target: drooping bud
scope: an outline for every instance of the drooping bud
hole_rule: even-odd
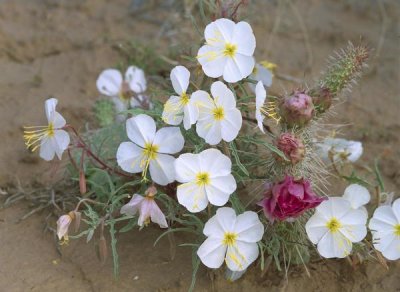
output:
[[[59,239],[60,240],[64,239],[64,241],[68,242],[68,233],[69,227],[72,221],[75,217],[75,215],[73,211],[65,215],[63,215],[58,219],[57,224],[57,235]]]
[[[290,133],[285,133],[281,134],[276,143],[279,150],[281,150],[290,161],[293,165],[296,164],[304,159],[305,153],[305,148],[303,143],[301,139]],[[281,159],[281,157],[277,156],[277,159]]]
[[[216,9],[215,18],[228,18],[235,21],[237,20],[238,16],[239,9],[241,5],[246,5],[248,2],[248,0],[219,0],[215,2],[217,3]]]
[[[284,122],[286,122],[290,127],[296,126],[300,126],[300,127],[305,125],[313,118],[314,114],[314,107],[313,103],[312,98],[303,91],[295,91],[292,95],[284,97],[280,104],[280,114]]]
[[[79,175],[79,182],[80,194],[83,195],[87,192],[86,180],[84,171],[82,170],[80,170]]]

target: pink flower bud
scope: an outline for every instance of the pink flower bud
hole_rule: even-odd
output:
[[[57,235],[60,241],[61,240],[64,238],[67,242],[68,238],[68,230],[71,223],[74,218],[75,217],[74,212],[70,212],[69,214],[63,215],[58,219],[57,224]]]
[[[294,135],[290,133],[285,133],[281,134],[277,141],[277,148],[283,152],[293,165],[298,163],[298,162],[302,161],[305,155],[305,148],[303,143],[301,139],[298,138]],[[278,159],[280,158],[278,155]]]
[[[303,126],[307,124],[313,117],[314,113],[314,106],[311,97],[306,94],[302,91],[295,91],[292,95],[284,97],[280,105],[280,114],[284,121],[290,126]]]
[[[297,217],[304,213],[306,210],[317,207],[324,199],[324,198],[318,196],[314,193],[308,180],[304,179],[296,180],[290,176],[286,176],[284,180],[275,184],[266,191],[265,196],[266,196],[262,201],[257,204],[263,208],[265,216],[272,222],[276,219],[280,220],[284,220]]]
[[[310,91],[310,95],[312,96],[313,103],[317,112],[319,113],[323,113],[324,112],[331,107],[332,103],[333,95],[329,89],[324,87],[319,87],[316,89],[312,89],[314,90]]]

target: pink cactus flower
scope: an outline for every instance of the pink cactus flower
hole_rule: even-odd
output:
[[[311,184],[308,180],[304,179],[295,180],[292,176],[286,176],[284,180],[273,185],[266,192],[266,197],[257,205],[262,206],[266,217],[272,222],[276,219],[280,220],[284,220],[298,217],[307,210],[316,207],[325,199],[316,195],[311,188]]]

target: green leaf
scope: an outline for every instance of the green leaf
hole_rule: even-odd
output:
[[[119,233],[123,233],[127,232],[131,230],[136,226],[137,226],[137,218],[133,218],[127,223],[129,224],[127,224],[119,230]]]
[[[248,177],[249,175],[249,173],[245,166],[241,163],[237,150],[236,146],[234,142],[235,141],[233,141],[229,143],[229,145],[231,152],[235,159],[235,161],[238,166],[243,173]]]
[[[381,192],[384,192],[385,189],[383,180],[380,172],[378,163],[378,159],[375,160],[374,168],[374,172],[376,177],[376,181],[377,181]]]

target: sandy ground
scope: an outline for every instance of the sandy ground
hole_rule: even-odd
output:
[[[89,110],[98,96],[95,86],[97,75],[103,69],[118,63],[119,56],[113,45],[129,40],[152,40],[169,42],[167,38],[159,39],[160,26],[138,18],[129,13],[129,0],[98,0],[74,1],[50,0],[13,1],[2,0],[0,5],[0,117],[2,141],[0,145],[0,187],[19,179],[24,185],[35,180],[51,184],[55,180],[51,174],[58,165],[44,163],[24,149],[22,138],[22,125],[42,123],[43,101],[49,96],[56,96],[60,102],[60,110],[72,124],[79,125],[90,119]],[[386,0],[382,1],[385,11],[381,10],[377,1],[352,1],[311,0],[295,2],[295,11],[285,4],[279,27],[274,29],[274,23],[279,12],[277,1],[259,1],[259,7],[250,7],[249,14],[257,39],[257,57],[278,63],[280,71],[311,82],[323,67],[325,58],[332,50],[345,45],[347,41],[362,42],[375,49],[369,71],[346,103],[340,107],[334,121],[340,123],[352,123],[346,130],[349,138],[363,141],[366,151],[359,165],[371,165],[375,158],[379,157],[388,190],[398,191],[400,187],[400,151],[398,146],[400,131],[400,92],[399,2]],[[174,260],[169,260],[169,244],[163,240],[156,248],[152,246],[160,231],[151,228],[122,235],[119,241],[119,250],[121,257],[121,274],[118,280],[113,278],[110,258],[104,266],[99,264],[93,246],[82,241],[74,241],[62,250],[62,256],[57,252],[54,238],[43,230],[46,214],[38,214],[18,224],[14,221],[29,210],[29,206],[22,203],[0,212],[0,291],[186,291],[191,277],[191,251],[180,247]],[[388,271],[378,264],[365,264],[354,270],[344,261],[329,260],[309,265],[310,279],[302,267],[292,268],[287,282],[284,275],[273,270],[262,276],[257,268],[252,268],[243,279],[233,284],[226,282],[220,273],[211,277],[204,268],[200,269],[196,291],[249,291],[264,289],[274,291],[400,291],[400,264],[391,263]],[[275,90],[290,90],[293,85],[277,80],[274,85]],[[177,238],[177,242],[184,242],[185,238]],[[306,33],[301,29],[304,23]]]

